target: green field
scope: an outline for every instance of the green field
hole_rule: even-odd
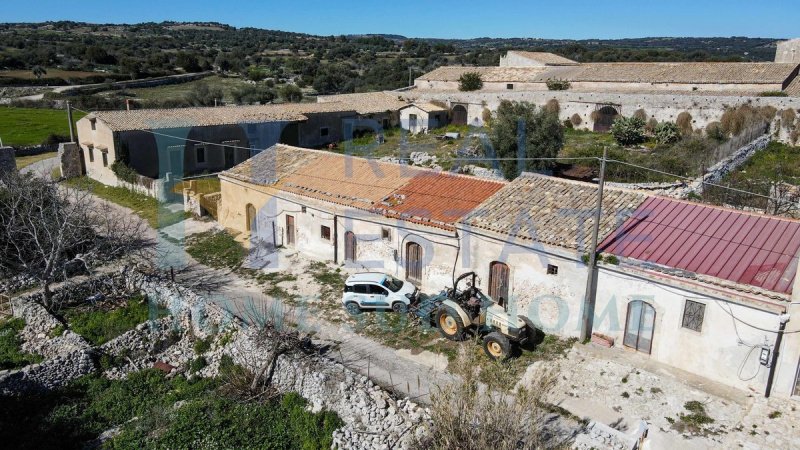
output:
[[[67,123],[67,114],[65,110],[30,108],[0,107],[0,139],[3,145],[18,146],[27,146],[40,144],[51,134],[56,134],[64,136],[69,136],[69,129]],[[81,118],[86,114],[75,111],[73,117],[74,122]]]
[[[148,88],[126,89],[124,93],[131,98],[147,101],[159,101],[184,99],[187,95],[198,83],[205,83],[212,87],[218,87],[222,89],[224,96],[224,101],[228,102],[232,102],[231,91],[236,88],[243,86],[247,84],[243,79],[232,77],[221,77],[215,75],[198,80],[185,83],[166,85]],[[108,91],[103,94],[119,93],[122,91]]]

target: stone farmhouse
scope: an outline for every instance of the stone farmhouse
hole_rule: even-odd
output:
[[[395,94],[378,93],[335,96],[316,103],[282,104],[204,108],[151,109],[124,111],[97,111],[86,116],[77,122],[81,162],[84,174],[107,185],[125,184],[161,198],[164,194],[164,183],[179,177],[203,173],[212,173],[227,169],[251,157],[255,152],[278,143],[314,148],[323,147],[364,133],[399,125],[399,109],[408,104]],[[117,161],[121,161],[139,176],[138,182],[128,183],[121,181],[111,167]]]
[[[797,55],[800,39],[779,43],[774,62],[740,63],[707,62],[611,63],[579,63],[551,53],[537,52],[509,51],[502,57],[498,67],[444,66],[416,78],[413,88],[404,93],[415,100],[442,102],[450,108],[452,123],[482,126],[485,111],[494,111],[502,100],[527,101],[542,105],[553,99],[559,102],[561,120],[567,120],[576,115],[580,118],[579,128],[605,132],[618,115],[629,116],[641,109],[650,117],[660,121],[674,121],[683,110],[692,114],[694,129],[703,129],[709,122],[718,121],[725,109],[745,102],[757,106],[772,106],[778,110],[800,107],[800,59]],[[479,91],[459,92],[459,78],[466,72],[477,72],[482,76],[483,86]],[[547,86],[552,81],[562,82],[561,86]]]
[[[577,337],[588,272],[584,258],[588,249],[597,192],[596,185],[526,173],[509,184],[319,151],[277,145],[221,174],[222,196],[218,219],[223,226],[244,233],[264,269],[281,269],[280,246],[308,256],[371,271],[382,271],[413,282],[427,292],[436,292],[452,284],[453,277],[471,269],[480,275],[482,287],[491,297],[504,300],[511,311],[528,316],[546,332]],[[785,333],[778,331],[794,311],[800,290],[796,277],[800,239],[800,221],[758,215],[606,187],[600,231],[602,262],[598,270],[595,330],[624,349],[737,388],[769,393],[787,397],[799,394],[800,328],[790,319]]]

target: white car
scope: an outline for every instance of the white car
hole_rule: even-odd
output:
[[[411,282],[399,280],[386,273],[360,273],[352,275],[346,280],[342,300],[344,306],[350,314],[356,315],[363,309],[390,309],[396,312],[402,313],[407,311],[409,306],[417,300],[419,290]]]

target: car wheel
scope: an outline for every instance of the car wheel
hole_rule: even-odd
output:
[[[408,309],[408,307],[405,303],[401,302],[397,301],[399,302],[394,302],[392,305],[392,309],[395,313],[399,313],[404,314],[402,313],[407,313]]]
[[[507,337],[497,332],[492,332],[483,338],[483,348],[488,357],[494,360],[506,360],[511,354],[511,344]]]
[[[436,324],[441,334],[448,339],[456,341],[459,341],[463,339],[464,331],[464,325],[459,315],[452,308],[441,308],[437,314]]]
[[[359,305],[355,302],[348,302],[345,306],[346,309],[351,316],[355,316],[360,314],[361,313],[361,309]]]

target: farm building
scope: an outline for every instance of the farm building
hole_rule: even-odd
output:
[[[244,232],[268,269],[281,268],[278,247],[287,247],[315,258],[387,273],[413,282],[429,293],[451,285],[454,276],[471,270],[479,274],[481,288],[495,299],[504,299],[513,313],[525,315],[547,332],[565,336],[578,336],[588,273],[585,257],[589,247],[597,185],[525,173],[512,182],[496,182],[311,150],[278,145],[221,174],[222,197],[219,221],[224,227]],[[603,203],[594,330],[618,348],[738,388],[770,393],[787,397],[800,393],[796,375],[800,358],[800,340],[790,319],[785,333],[780,331],[798,299],[796,275],[800,240],[800,222],[674,200],[617,188],[607,188]]]
[[[414,103],[403,107],[400,111],[400,121],[401,127],[413,134],[422,133],[447,125],[448,121],[448,107],[428,102],[421,103]]]
[[[278,143],[316,148],[349,139],[366,131],[378,131],[384,126],[397,126],[399,109],[407,104],[394,96],[373,92],[367,101],[359,94],[344,96],[335,101],[311,103],[205,108],[152,109],[125,111],[100,111],[91,113],[77,122],[77,131],[86,175],[107,185],[117,185],[120,181],[112,167],[115,162],[122,162],[141,177],[133,184],[143,188],[151,195],[160,196],[153,186],[160,185],[154,180],[170,180],[201,173],[212,173],[227,169],[246,160],[259,151]]]

